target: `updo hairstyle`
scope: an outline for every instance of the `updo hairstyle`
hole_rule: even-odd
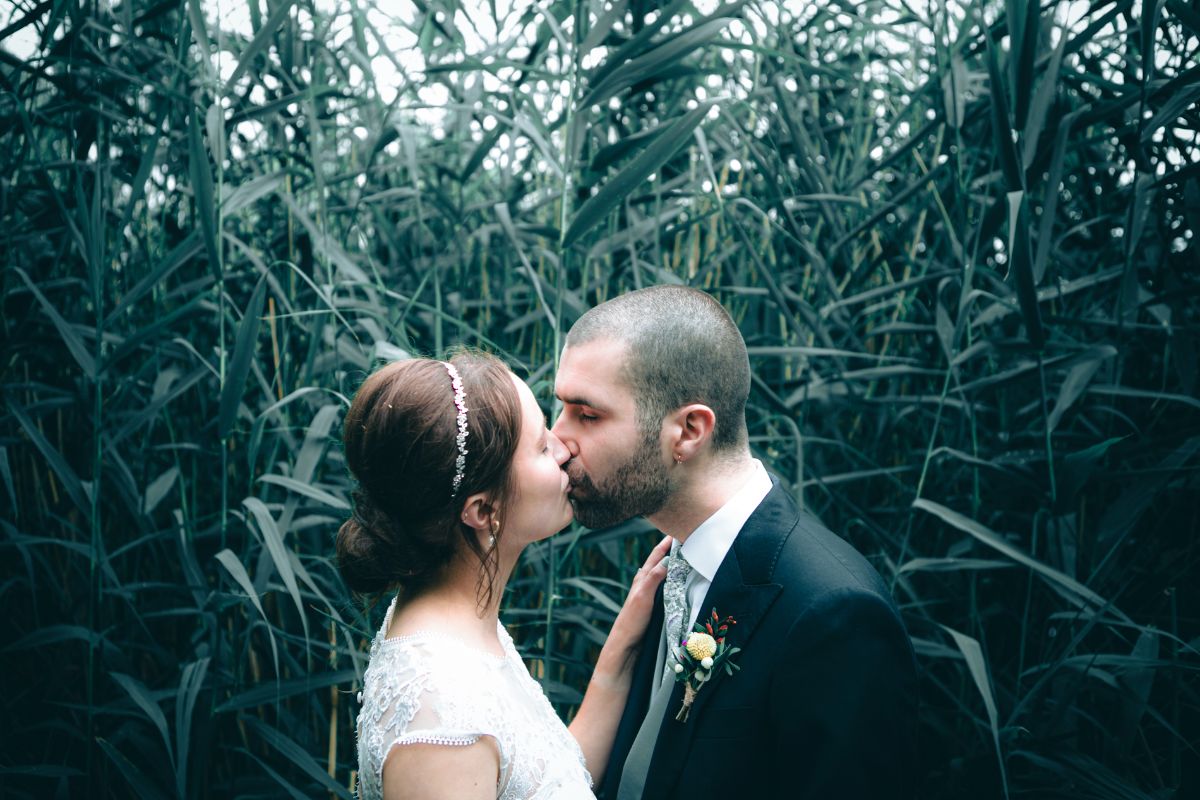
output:
[[[462,378],[467,410],[467,453],[463,480],[457,493],[451,498],[457,451],[456,409],[450,375],[441,361],[419,358],[390,363],[376,370],[359,388],[344,421],[343,439],[346,462],[356,482],[353,516],[339,528],[336,544],[339,571],[349,589],[366,596],[396,589],[414,592],[433,583],[460,547],[467,547],[480,561],[480,604],[492,602],[497,564],[497,545],[482,546],[475,531],[463,522],[460,515],[466,497],[479,492],[489,493],[502,525],[495,533],[497,543],[502,535],[503,511],[512,492],[512,463],[521,431],[521,403],[508,369],[497,358],[480,352],[460,352],[450,359]]]

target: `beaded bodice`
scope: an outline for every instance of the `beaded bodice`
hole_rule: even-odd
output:
[[[419,743],[452,746],[471,745],[486,735],[493,738],[500,754],[500,770],[496,793],[498,800],[545,800],[561,798],[592,800],[591,781],[578,744],[555,713],[541,687],[533,680],[502,624],[497,631],[505,655],[490,654],[454,637],[433,632],[422,632],[386,639],[395,607],[394,599],[371,648],[358,721],[359,800],[382,800],[382,766],[393,747]]]

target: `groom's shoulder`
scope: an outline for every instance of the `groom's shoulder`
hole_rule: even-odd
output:
[[[866,593],[890,600],[890,593],[878,572],[854,546],[831,530],[812,513],[799,508],[783,484],[778,482],[763,502],[764,518],[772,523],[756,533],[765,540],[774,540],[774,553],[769,563],[756,564],[760,569],[765,567],[769,574],[761,576],[768,582],[779,584],[785,588],[785,594],[802,603],[803,598],[830,593]]]

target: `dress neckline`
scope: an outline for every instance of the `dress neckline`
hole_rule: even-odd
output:
[[[504,653],[498,655],[453,634],[429,629],[420,629],[396,636],[390,637],[386,635],[390,628],[398,597],[395,597],[390,604],[381,629],[381,646],[392,647],[411,642],[426,641],[434,641],[452,644],[463,650],[476,654],[494,664],[501,664],[507,662],[511,639],[502,624],[497,619],[497,637]]]
[[[507,654],[497,655],[454,635],[433,630],[421,629],[398,636],[382,638],[382,645],[386,647],[400,645],[413,642],[430,641],[442,642],[455,645],[461,649],[478,655],[492,662],[499,663],[507,661]]]

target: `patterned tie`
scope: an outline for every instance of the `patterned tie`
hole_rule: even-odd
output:
[[[684,628],[689,617],[686,587],[692,568],[681,552],[679,542],[673,542],[667,565],[668,572],[665,582],[663,594],[665,615],[664,620],[664,633],[666,637],[667,651],[664,677],[672,675],[675,662],[674,655],[684,636]]]

